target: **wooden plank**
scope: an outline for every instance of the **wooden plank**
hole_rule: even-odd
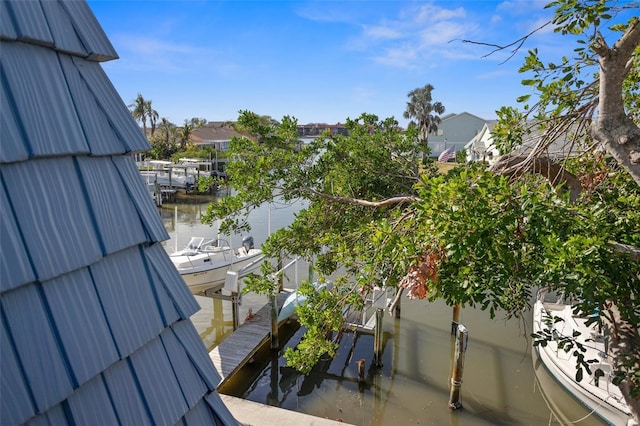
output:
[[[222,378],[222,383],[250,359],[257,351],[262,344],[270,338],[271,327],[270,318],[270,306],[268,303],[256,312],[255,321],[247,322],[241,325],[237,329],[210,352],[209,355],[218,372]],[[289,293],[280,293],[277,297],[278,306],[281,306]]]

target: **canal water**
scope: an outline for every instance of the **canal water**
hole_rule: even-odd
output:
[[[461,321],[469,331],[461,395],[462,409],[452,410],[448,408],[453,345],[450,337],[452,309],[443,304],[403,298],[400,319],[384,315],[382,367],[373,367],[373,336],[349,332],[342,335],[337,356],[320,362],[308,376],[301,375],[286,366],[282,357],[273,356],[270,351],[256,357],[253,363],[239,373],[221,391],[253,401],[357,425],[550,425],[564,424],[599,425],[603,423],[572,399],[546,372],[543,367],[532,360],[531,329],[531,313],[524,321],[489,319],[488,312],[467,308],[462,310]],[[164,243],[168,253],[185,245],[191,236],[216,237],[217,229],[200,223],[201,216],[206,213],[208,202],[191,202],[165,205],[160,211],[166,228],[172,238]],[[230,302],[195,296],[202,309],[191,318],[206,346],[211,349],[233,331]],[[256,245],[261,244],[270,233],[292,222],[296,211],[302,208],[303,204],[281,205],[277,204],[251,212],[249,220]],[[243,296],[240,308],[240,324],[251,311],[255,312],[266,303],[266,296],[250,294]],[[294,288],[297,281],[307,277],[308,265],[304,263],[288,272],[285,287]],[[304,331],[292,324],[288,331],[291,336],[284,346],[295,346]],[[364,359],[366,374],[365,381],[358,381],[357,362]],[[240,246],[242,235],[228,238],[234,246]]]

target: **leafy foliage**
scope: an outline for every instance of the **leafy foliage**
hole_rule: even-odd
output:
[[[640,356],[637,327],[639,316],[638,298],[639,280],[638,261],[611,248],[614,240],[638,248],[638,168],[630,159],[637,146],[638,131],[639,55],[637,2],[624,3],[589,0],[556,0],[546,6],[554,10],[553,22],[556,32],[574,39],[576,43],[573,53],[553,60],[544,60],[536,48],[530,50],[520,71],[528,75],[521,83],[531,89],[537,101],[532,105],[528,104],[531,95],[522,96],[519,100],[524,103],[524,112],[519,119],[511,110],[503,114],[498,139],[502,146],[510,146],[514,128],[516,136],[530,126],[525,120],[533,120],[543,133],[538,146],[539,152],[556,141],[558,135],[576,133],[570,143],[580,143],[583,151],[604,146],[616,161],[593,152],[578,161],[566,162],[565,167],[581,179],[583,194],[577,204],[570,207],[578,220],[571,224],[572,233],[560,238],[548,238],[544,245],[545,275],[553,287],[578,296],[578,313],[587,313],[599,308],[602,315],[592,320],[612,327],[616,345],[613,353],[616,383],[627,381],[632,399],[640,395]],[[626,325],[635,330],[622,340],[622,334],[614,330]],[[538,345],[550,336],[534,336]],[[615,317],[610,309],[613,305],[620,315]],[[619,170],[619,165],[624,166],[631,174]],[[576,356],[580,366],[579,351]]]
[[[261,133],[254,139],[233,140],[231,157],[236,159],[229,168],[237,193],[209,207],[207,220],[224,219],[225,232],[245,228],[241,212],[277,197],[286,200],[305,198],[309,206],[300,212],[290,227],[276,231],[262,247],[273,258],[284,252],[317,259],[316,268],[325,275],[344,267],[345,277],[332,291],[321,294],[319,305],[345,307],[346,295],[356,296],[382,283],[410,288],[412,296],[445,299],[448,304],[462,304],[487,309],[492,317],[500,312],[519,317],[527,307],[533,287],[553,284],[575,294],[582,294],[582,309],[589,313],[609,300],[619,301],[627,318],[639,321],[637,307],[631,304],[640,285],[638,263],[613,251],[608,243],[611,239],[640,246],[638,201],[640,192],[628,175],[601,157],[587,157],[571,162],[572,171],[593,183],[576,204],[552,190],[548,182],[534,176],[514,182],[476,166],[458,167],[443,175],[428,173],[420,175],[410,150],[410,142],[402,136],[393,120],[380,121],[370,114],[347,122],[350,135],[325,135],[311,144],[300,147],[292,133],[296,121],[288,118],[273,127],[261,126],[253,113],[243,112],[239,122],[256,124]],[[310,332],[296,354],[288,353],[289,361],[304,369],[323,353],[332,353],[324,341],[326,318],[313,317],[332,310],[304,310],[299,316]],[[274,291],[270,280],[249,288],[253,291]],[[273,269],[265,269],[262,276],[273,274]],[[333,314],[340,319],[339,308]]]
[[[309,144],[299,144],[295,118],[286,116],[280,121],[242,110],[237,124],[252,137],[232,140],[228,171],[237,193],[209,207],[205,220],[224,219],[221,229],[227,233],[247,228],[245,217],[249,210],[267,201],[305,199],[309,205],[298,213],[292,225],[271,235],[262,248],[268,256],[275,257],[285,253],[317,258],[316,266],[321,275],[342,271],[332,291],[309,292],[310,303],[297,313],[308,331],[302,344],[286,354],[290,363],[305,372],[324,354],[332,355],[334,348],[327,337],[338,327],[343,306],[359,303],[360,296],[380,284],[409,288],[411,297],[442,298],[450,305],[459,304],[487,309],[490,315],[522,316],[534,288],[544,285],[578,297],[577,313],[605,312],[612,302],[630,324],[639,324],[640,264],[629,254],[614,250],[611,240],[640,247],[640,188],[626,171],[604,154],[586,150],[580,158],[566,159],[563,166],[579,178],[584,190],[575,202],[538,175],[524,174],[516,180],[487,171],[480,165],[460,166],[440,175],[432,164],[417,164],[414,147],[422,129],[412,125],[403,134],[393,118],[382,120],[368,113],[346,123],[349,136],[325,134]],[[592,50],[577,50],[577,58],[544,63],[533,48],[521,69],[534,75],[523,83],[539,92],[539,102],[533,107],[526,106],[524,114],[510,108],[503,108],[494,134],[503,154],[513,150],[530,134],[524,119],[531,118],[556,135],[572,130],[559,121],[562,117],[590,119],[595,112],[598,82],[588,70],[596,62]],[[558,31],[580,36],[588,24],[599,23],[609,12],[603,2],[554,1]],[[636,395],[640,392],[638,350],[619,356],[617,367],[618,380],[629,380]],[[252,280],[251,291],[273,292],[273,269],[265,265],[262,278]],[[569,335],[563,347],[575,351],[577,363],[588,371],[589,361],[579,357],[582,352]],[[573,137],[587,147],[591,142],[581,130]],[[628,80],[631,92],[638,82]],[[544,344],[546,335],[535,344]]]

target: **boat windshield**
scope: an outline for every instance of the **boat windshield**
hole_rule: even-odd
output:
[[[204,240],[204,238],[200,237],[191,237],[191,238],[185,249],[192,250],[196,250],[200,249]]]

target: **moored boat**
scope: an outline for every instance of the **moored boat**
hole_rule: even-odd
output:
[[[297,307],[302,305],[307,301],[307,297],[301,294],[300,295],[296,289],[295,291],[291,292],[287,298],[284,302],[279,313],[277,320],[279,322],[284,320],[295,316]],[[330,281],[326,282],[313,282],[311,286],[315,287],[316,291],[320,291],[324,289],[330,290],[333,286],[333,282]]]
[[[206,239],[202,237],[192,237],[184,249],[170,254],[170,258],[192,293],[197,294],[209,289],[216,290],[222,288],[228,271],[238,272],[238,278],[242,278],[258,269],[264,256],[261,250],[254,248],[253,238],[249,236],[243,239],[241,247],[235,250],[223,240],[217,239]]]
[[[147,163],[152,168],[148,170],[140,170],[140,175],[145,182],[152,183],[156,183],[164,187],[184,188],[189,189],[195,185],[195,176],[187,174],[185,166],[179,166],[170,161],[160,160],[152,160]]]
[[[606,353],[604,338],[598,329],[596,323],[587,326],[587,318],[574,315],[572,305],[563,303],[561,299],[551,301],[545,291],[540,291],[534,305],[533,316],[533,331],[537,334],[549,329],[545,318],[551,317],[552,329],[548,331],[556,338],[547,342],[546,346],[536,345],[533,352],[534,368],[544,367],[555,380],[575,399],[594,414],[610,425],[633,425],[633,418],[618,386],[612,383],[613,371]],[[581,381],[576,380],[576,359],[573,355],[573,350],[566,351],[557,344],[563,336],[569,337],[581,333],[575,338],[584,348],[584,360],[593,360],[590,366],[593,374],[584,374]],[[597,380],[594,374],[597,369],[604,374]],[[556,413],[557,417],[563,418],[562,413]]]

